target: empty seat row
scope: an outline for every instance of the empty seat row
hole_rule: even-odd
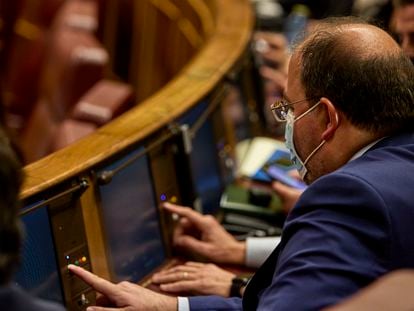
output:
[[[98,25],[97,12],[97,2],[93,0],[69,0],[61,2],[52,19],[48,23],[32,17],[39,16],[31,12],[31,20],[24,19],[21,15],[15,22],[15,33],[11,41],[10,58],[4,75],[5,99],[8,123],[14,130],[22,148],[26,162],[30,163],[87,135],[131,107],[134,101],[133,90],[129,85],[118,81],[105,79],[108,68],[109,57],[107,52],[95,36]],[[44,25],[51,26],[47,29]]]

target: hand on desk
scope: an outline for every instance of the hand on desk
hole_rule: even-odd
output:
[[[243,265],[245,262],[245,243],[237,241],[232,235],[228,233],[214,217],[209,215],[203,215],[189,208],[168,203],[164,203],[164,208],[169,212],[177,214],[180,218],[174,233],[174,243],[175,245],[193,253],[200,255],[213,262],[220,263],[236,264]]]
[[[190,293],[194,295],[218,295],[226,297],[229,297],[232,280],[235,276],[235,274],[222,269],[213,264],[207,264],[195,262],[188,262],[183,265],[177,266],[161,272],[154,274],[152,278],[153,283],[160,284],[161,290],[176,295],[182,293],[186,294]]]
[[[128,282],[123,282],[115,284],[97,276],[90,272],[74,265],[69,265],[68,268],[71,272],[81,279],[99,293],[103,295],[97,299],[97,306],[87,308],[87,311],[106,311],[114,310],[137,311],[157,310],[162,311],[177,311],[177,298],[159,294],[132,283]]]

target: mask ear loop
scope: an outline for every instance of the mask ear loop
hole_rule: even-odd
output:
[[[314,154],[326,143],[326,139],[323,139],[319,145],[315,148],[305,160],[303,164],[304,165],[308,164],[307,163]],[[340,123],[339,122],[339,117],[337,112],[335,110],[335,116],[336,124]]]
[[[299,116],[296,118],[294,118],[294,121],[298,121],[299,120],[305,116],[309,113],[313,111],[315,108],[316,110],[317,105],[318,107],[321,102],[319,100],[317,103],[304,112]]]
[[[326,143],[326,140],[322,140],[320,144],[310,153],[303,163],[304,166],[306,166],[306,165],[312,156]]]
[[[306,115],[314,110],[318,106],[319,106],[321,102],[319,100],[318,102],[296,118],[293,117],[293,121],[295,122],[299,120]],[[321,148],[326,141],[327,140],[323,140],[308,156],[303,163],[301,160],[303,166],[305,167],[308,162],[313,155]],[[300,161],[300,158],[299,159]]]

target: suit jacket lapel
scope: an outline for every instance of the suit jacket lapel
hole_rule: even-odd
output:
[[[243,310],[257,310],[258,302],[261,292],[271,284],[276,267],[280,251],[280,243],[257,271],[249,282],[245,290],[243,297]]]

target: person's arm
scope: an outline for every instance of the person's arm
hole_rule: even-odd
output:
[[[238,241],[222,227],[215,218],[209,215],[203,215],[189,208],[168,203],[164,203],[164,208],[168,211],[176,214],[181,218],[174,232],[174,243],[175,245],[193,253],[200,255],[215,263],[222,263],[244,265],[251,267],[258,267],[267,257],[270,253],[277,245],[277,239],[270,242],[263,240],[263,242],[252,240],[246,244],[245,242]],[[287,214],[296,203],[303,191],[276,182],[272,184],[273,189],[281,198],[283,202],[283,208]]]
[[[197,296],[195,297],[189,297],[190,310],[193,311],[222,311],[220,310],[227,311],[243,311],[242,304],[242,299],[237,297],[227,298],[222,297],[218,296]]]
[[[160,311],[177,311],[177,298],[164,295],[157,293],[132,283],[126,281],[116,284],[112,283],[80,267],[73,265],[68,266],[69,271],[81,279],[90,286],[97,292],[103,295],[97,301],[97,306],[88,307],[88,311],[96,311],[115,310],[119,309],[123,310],[130,309],[136,311],[145,311],[149,310]]]
[[[178,311],[210,311],[215,310],[238,311],[242,311],[242,302],[241,298],[225,298],[217,296],[206,296],[202,297],[200,296],[198,297],[188,297],[190,298],[179,297],[179,307]]]
[[[304,192],[299,201],[286,220],[282,237],[280,254],[277,260],[276,271],[267,271],[264,276],[270,275],[270,285],[262,290],[257,310],[318,310],[335,303],[352,294],[386,272],[389,260],[391,237],[388,210],[378,192],[373,189],[371,185],[353,176],[342,174],[333,174],[318,180]],[[249,296],[247,291],[245,297]]]
[[[242,310],[241,298],[225,298],[217,296],[194,297],[188,298],[183,297],[177,298],[160,294],[128,282],[122,282],[118,284],[111,283],[80,267],[73,265],[68,266],[69,271],[81,279],[101,295],[97,300],[97,306],[92,306],[88,307],[88,311],[109,311],[122,310],[145,311],[151,310],[156,311],[200,311],[217,310],[240,311]]]
[[[270,94],[278,93],[282,94],[286,87],[287,77],[287,72],[290,56],[288,52],[286,39],[283,34],[271,32],[255,32],[254,39],[256,43],[256,52],[263,58],[264,62],[260,69],[260,74],[272,84],[269,90]]]

